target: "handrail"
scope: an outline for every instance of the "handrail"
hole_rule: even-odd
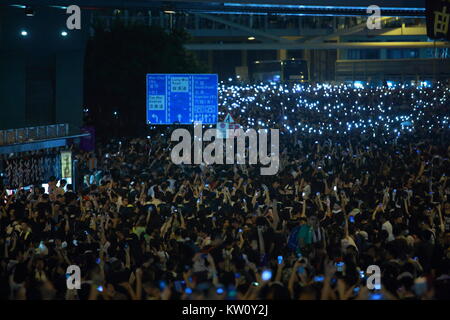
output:
[[[29,127],[13,129],[4,130],[0,130],[0,145],[9,145],[27,142],[47,139],[61,137],[69,135],[69,126],[66,122],[66,124],[57,124],[42,126]]]

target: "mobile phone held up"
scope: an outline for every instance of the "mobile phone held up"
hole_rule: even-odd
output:
[[[265,281],[270,281],[272,277],[272,271],[270,270],[264,270],[262,273],[262,280]]]
[[[279,265],[283,263],[283,256],[278,256],[277,259]]]
[[[301,275],[305,273],[305,268],[301,266],[297,268],[297,272],[300,276]]]
[[[315,282],[323,282],[324,280],[324,276],[318,276],[320,275],[316,276],[315,276],[313,280]]]
[[[337,272],[343,272],[344,264],[345,266],[344,262],[340,261],[338,262],[335,263],[335,264]]]

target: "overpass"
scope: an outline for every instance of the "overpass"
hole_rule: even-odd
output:
[[[57,2],[49,0],[3,0],[0,5],[6,6],[8,5],[19,6],[48,7],[63,8],[73,4],[77,4],[84,9],[97,10],[107,8],[130,9],[160,9],[168,11],[172,11],[196,13],[263,14],[308,15],[366,15],[366,11],[367,7],[374,4],[372,0],[322,0],[229,0],[225,2],[212,2],[204,0],[170,0],[155,1],[147,0],[131,0],[127,1],[119,0],[62,0]],[[381,8],[381,15],[386,16],[411,17],[424,17],[425,8],[425,0],[412,0],[408,1],[404,0],[378,0],[376,4]]]
[[[183,28],[193,36],[187,48],[196,52],[200,60],[207,64],[210,72],[218,73],[225,77],[234,76],[236,67],[248,67],[254,60],[269,60],[297,58],[309,60],[311,69],[310,74],[318,80],[334,79],[334,65],[337,60],[345,60],[353,56],[363,60],[367,54],[377,52],[375,59],[384,59],[403,50],[420,58],[431,58],[448,52],[449,42],[431,42],[426,38],[425,18],[425,0],[377,0],[383,18],[381,30],[368,30],[366,26],[367,7],[373,4],[373,0],[229,0],[225,2],[213,2],[202,0],[164,0],[158,1],[140,0],[1,0],[0,5],[0,104],[10,111],[10,118],[0,118],[0,128],[22,127],[58,123],[68,123],[74,126],[80,125],[83,105],[83,63],[85,42],[92,33],[91,24],[96,18],[108,21],[119,18],[128,23],[140,23],[160,26],[166,29]],[[59,33],[65,28],[66,7],[75,4],[82,8],[82,31],[72,32],[66,40]],[[25,38],[20,36],[20,28],[29,28],[30,36]],[[33,17],[26,16],[25,9],[34,13]]]

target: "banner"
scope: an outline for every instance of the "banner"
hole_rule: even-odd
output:
[[[64,178],[72,178],[72,152],[70,151],[61,151],[61,177]]]
[[[31,185],[38,184],[47,183],[52,175],[58,179],[61,179],[61,156],[58,152],[58,154],[37,155],[14,158],[9,158],[4,161],[3,165],[5,173],[4,185],[9,189],[14,189]]]
[[[426,14],[427,32],[427,36],[432,39],[437,40],[439,39],[450,40],[449,24],[450,20],[450,0],[426,0]]]

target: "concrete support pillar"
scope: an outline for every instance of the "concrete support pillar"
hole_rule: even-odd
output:
[[[241,66],[248,66],[248,51],[246,50],[242,50],[241,53]]]
[[[286,49],[282,49],[277,51],[277,59],[280,60],[286,60],[287,58],[287,51]]]
[[[208,64],[209,72],[213,72],[213,50],[209,50],[208,53]]]

